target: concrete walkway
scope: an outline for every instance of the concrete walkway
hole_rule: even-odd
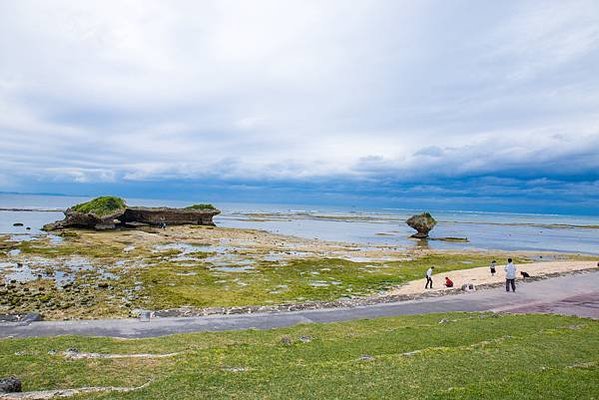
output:
[[[393,303],[381,304],[359,307],[258,314],[232,315],[217,315],[202,317],[178,318],[160,318],[145,322],[132,319],[116,320],[64,321],[44,321],[27,323],[0,323],[0,337],[43,337],[61,335],[76,335],[133,338],[153,337],[179,333],[252,329],[266,329],[290,326],[302,323],[332,322],[426,313],[440,313],[456,311],[492,311],[557,313],[595,318],[599,318],[599,271],[579,274],[526,283],[519,281],[516,293],[506,293],[504,288],[490,289],[469,293]]]

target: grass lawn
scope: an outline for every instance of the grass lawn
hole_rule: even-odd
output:
[[[0,341],[0,376],[15,375],[23,380],[25,390],[34,390],[91,386],[138,386],[151,381],[145,388],[134,392],[85,395],[77,399],[232,399],[492,399],[599,399],[599,321],[569,317],[542,315],[503,315],[468,313],[453,313],[401,317],[328,324],[314,324],[274,330],[191,334],[140,340],[70,337],[35,339],[6,339]],[[146,359],[140,358],[66,360],[60,352],[73,347],[82,352],[122,354],[182,352],[174,357]]]

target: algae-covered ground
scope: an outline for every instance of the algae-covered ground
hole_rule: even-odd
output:
[[[546,315],[505,315],[469,313],[456,313],[401,317],[328,324],[314,324],[274,330],[190,334],[139,340],[122,340],[103,338],[61,337],[37,339],[0,339],[0,376],[15,375],[23,379],[24,391],[102,386],[135,387],[150,383],[141,389],[126,393],[86,394],[77,399],[231,399],[383,399],[598,399],[599,393],[599,321],[570,317]],[[80,354],[95,353],[94,358],[71,359],[62,352],[76,348]],[[150,358],[143,355],[170,355],[163,358]],[[115,354],[122,358],[104,358]]]
[[[118,317],[136,316],[140,309],[160,310],[184,307],[204,308],[326,301],[376,295],[410,280],[421,278],[428,267],[434,264],[437,275],[446,271],[487,265],[493,258],[504,259],[508,254],[470,252],[466,253],[436,253],[428,251],[408,251],[388,246],[366,247],[355,244],[335,243],[275,235],[260,231],[193,226],[179,226],[166,229],[126,230],[107,232],[64,230],[60,236],[43,236],[35,240],[13,241],[8,237],[0,238],[0,313],[41,312],[46,319]],[[518,257],[517,262],[527,261],[526,257]]]

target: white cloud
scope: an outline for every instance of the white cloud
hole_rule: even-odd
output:
[[[24,0],[0,3],[0,54],[5,55],[0,62],[0,170],[15,171],[11,179],[63,179],[83,182],[207,177],[285,179],[340,176],[368,178],[494,174],[506,170],[543,168],[551,175],[556,161],[567,159],[567,169],[578,174],[599,166],[599,75],[599,7],[597,1],[549,2],[542,1],[470,2],[364,0],[359,3],[342,1],[106,1],[98,2]]]

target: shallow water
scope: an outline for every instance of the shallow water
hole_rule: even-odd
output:
[[[599,254],[599,229],[579,227],[586,225],[599,226],[599,216],[581,216],[440,211],[431,213],[439,222],[430,235],[436,238],[447,237],[467,237],[469,242],[422,241],[408,238],[413,232],[403,221],[418,211],[395,209],[363,210],[332,207],[229,203],[216,204],[224,213],[214,219],[219,226],[227,227],[260,229],[275,233],[359,244],[366,247],[370,245],[382,245],[404,248],[426,247],[433,249],[462,250],[480,249],[546,251]],[[30,240],[43,233],[38,230],[46,223],[63,218],[62,212],[28,212],[0,211],[0,233],[10,233],[15,240]],[[88,199],[56,196],[0,195],[0,208],[34,208],[38,209],[63,208]],[[127,199],[131,205],[152,205],[183,206],[189,202]],[[207,251],[225,254],[228,249],[212,249],[199,247],[193,251]],[[14,222],[22,222],[24,227],[13,227]],[[271,255],[272,259],[277,259],[277,255]],[[30,231],[25,230],[27,226],[31,227]]]
[[[59,260],[40,258],[36,257],[23,263],[14,259],[0,263],[0,272],[4,272],[4,283],[10,283],[15,282],[20,283],[24,283],[40,279],[49,280],[53,280],[56,287],[61,288],[70,283],[76,280],[78,273],[85,272],[89,272],[95,274],[99,279],[110,280],[117,280],[121,278],[116,274],[112,273],[101,267],[93,266],[87,259],[79,257],[75,257],[65,260]]]

